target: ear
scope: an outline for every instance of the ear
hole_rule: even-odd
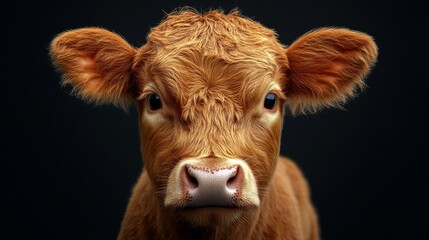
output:
[[[289,63],[287,74],[287,87],[286,92],[292,112],[299,113],[314,112],[322,107],[340,107],[351,97],[355,96],[357,89],[361,89],[365,86],[363,79],[369,72],[376,60],[378,52],[376,44],[371,37],[363,33],[346,29],[328,28],[321,28],[323,29],[314,30],[304,35],[294,42],[291,46],[287,48],[286,53]]]
[[[50,48],[50,54],[53,61],[56,66],[63,74],[63,84],[69,84],[73,86],[73,92],[84,99],[98,103],[112,103],[123,106],[133,98],[131,78],[131,71],[135,53],[135,49],[129,45],[126,41],[116,34],[106,30],[98,28],[84,28],[65,32],[57,36],[52,42]]]

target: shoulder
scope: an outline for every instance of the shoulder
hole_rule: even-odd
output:
[[[299,167],[294,161],[290,159],[285,157],[279,156],[278,163],[277,171],[281,174],[285,174],[288,178],[291,183],[293,189],[298,198],[305,197],[308,195],[308,184],[302,172]]]
[[[278,162],[278,166],[279,170],[284,171],[289,175],[289,174],[296,175],[302,175],[301,171],[299,167],[294,161],[289,158],[281,156],[279,156]]]

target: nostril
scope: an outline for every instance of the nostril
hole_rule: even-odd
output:
[[[192,176],[189,176],[188,180],[189,182],[189,187],[190,189],[194,189],[198,187],[198,182],[196,178]]]
[[[234,186],[237,178],[235,177],[237,176],[234,176],[230,178],[227,182],[227,187],[230,188],[230,189],[236,187]]]
[[[227,184],[226,183],[228,189],[233,190],[240,190],[243,184],[244,175],[243,174],[243,170],[239,167],[241,166],[237,166],[236,170],[234,175],[233,175],[228,179]]]
[[[192,190],[198,188],[198,181],[193,175],[192,171],[193,171],[191,167],[185,166],[182,170],[181,175],[183,176],[181,177],[184,185],[187,190]]]

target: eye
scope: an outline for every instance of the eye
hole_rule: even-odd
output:
[[[264,108],[271,110],[274,109],[275,105],[276,105],[277,95],[273,93],[268,93],[265,98],[264,103]]]
[[[153,93],[148,96],[148,101],[149,109],[153,111],[155,111],[161,109],[162,105],[160,97],[157,94]]]

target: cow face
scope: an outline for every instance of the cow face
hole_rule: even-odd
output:
[[[289,105],[293,113],[312,112],[325,106],[339,106],[363,87],[363,78],[374,63],[377,55],[377,49],[370,36],[346,29],[325,28],[309,32],[287,47],[279,44],[273,31],[235,12],[226,15],[219,11],[200,14],[190,11],[184,11],[169,15],[160,25],[151,30],[145,45],[137,49],[132,47],[116,34],[97,28],[86,28],[66,32],[58,36],[51,44],[51,55],[56,65],[64,74],[63,83],[74,85],[74,92],[83,98],[99,103],[105,102],[123,105],[135,101],[138,105],[141,147],[146,171],[159,201],[174,214],[196,225],[227,224],[245,214],[256,210],[263,200],[276,166],[279,150],[284,106]]]

